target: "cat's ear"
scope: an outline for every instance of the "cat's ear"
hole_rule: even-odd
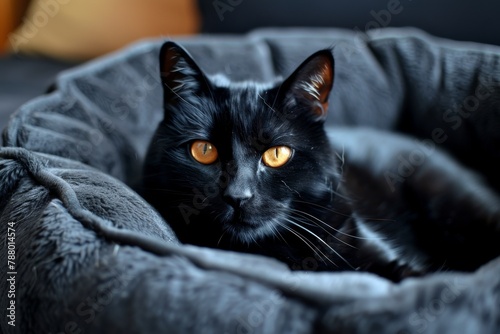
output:
[[[322,121],[326,119],[328,108],[328,101],[331,90],[333,86],[334,72],[334,59],[331,50],[322,50],[315,53],[308,58],[284,81],[280,90],[285,96],[286,103],[299,104],[306,104],[316,119]]]
[[[201,70],[186,50],[174,42],[169,41],[163,44],[160,51],[160,74],[164,92],[165,104],[169,104],[174,103],[180,100],[187,100],[195,96],[199,96],[204,92],[210,90],[208,80]]]

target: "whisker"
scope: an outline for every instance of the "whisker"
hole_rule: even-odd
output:
[[[296,226],[311,234],[311,235],[315,237],[322,243],[327,247],[334,253],[342,260],[352,269],[355,269],[347,260],[334,249],[329,245],[322,239],[313,232],[301,225],[289,219],[286,219],[287,221]]]
[[[274,109],[274,104],[276,101],[276,97],[273,103],[273,106],[270,106],[264,98],[259,94],[258,93],[258,97],[262,100],[264,104],[274,112],[276,113],[276,111]]]
[[[226,234],[227,230],[228,229],[225,229],[222,234],[217,243],[217,246],[219,246],[222,239],[225,234]]]
[[[273,101],[273,103],[271,109],[272,110],[274,110],[275,105],[277,101],[278,97],[282,87],[283,83],[282,82],[278,88],[277,92]]]
[[[326,226],[335,232],[355,239],[368,239],[366,238],[365,238],[350,234],[342,231],[331,226],[325,222],[314,216],[304,211],[299,210],[295,209],[289,209],[292,211],[299,214],[304,215],[303,218],[310,219],[310,221],[315,221],[320,223]],[[336,239],[340,241],[342,240]]]
[[[254,244],[259,245],[258,241],[256,240],[253,234],[250,234],[251,239],[252,239]]]
[[[274,235],[275,235],[282,240],[285,244],[289,245],[285,238],[282,235],[276,226],[275,227],[273,223],[271,226],[271,228],[273,231]]]
[[[321,251],[316,245],[302,236],[300,234],[284,224],[279,223],[279,225],[288,231],[293,234],[307,245],[315,254],[318,258],[322,258],[326,259],[334,265],[337,266],[330,258],[323,253]],[[327,262],[324,259],[323,262]]]
[[[353,218],[353,214],[346,214],[318,204],[316,203],[304,201],[296,200],[294,199],[293,201],[298,203],[305,204],[318,207],[327,211],[346,217]],[[375,221],[395,222],[395,220],[394,219],[376,218],[364,217],[360,217],[358,216],[359,219]]]
[[[336,190],[330,188],[331,193],[342,199],[349,202],[353,200],[352,199],[341,193],[338,190],[341,184],[341,182],[338,182]]]
[[[306,238],[301,236],[298,232],[293,230],[293,229],[283,226],[288,230],[294,234],[298,237],[307,245],[312,249],[319,258],[323,258],[327,260],[335,266],[338,267],[338,265],[328,256],[322,252],[318,246],[317,246],[311,241]],[[302,228],[301,226],[290,220],[285,218],[286,220],[294,225]],[[327,262],[324,259],[323,262]],[[313,247],[315,248],[313,250],[312,246]],[[317,253],[319,252],[320,254]]]
[[[300,197],[301,197],[300,193],[297,191],[288,186],[288,184],[283,180],[280,181],[285,185],[285,187],[288,189],[292,192],[294,192]]]
[[[315,223],[314,225],[310,224],[308,225],[315,226],[316,226],[320,228],[336,240],[344,244],[345,245],[355,249],[357,249],[358,248],[354,246],[343,240],[331,233],[319,224]],[[340,232],[336,229],[332,227],[326,223],[318,219],[319,222],[330,228],[334,231],[336,232],[343,233],[341,232]],[[299,220],[303,223],[307,223],[301,220]],[[308,219],[307,217],[303,217],[301,218]],[[291,209],[294,211],[298,211],[299,210],[295,210]],[[300,214],[302,212],[296,212]],[[351,237],[355,238],[357,237],[353,236]],[[311,221],[310,218],[309,221]]]
[[[275,98],[272,106],[270,106],[264,98],[259,94],[258,95],[258,96],[267,107],[276,114],[278,114],[278,113],[274,108],[274,106],[276,102],[276,96]],[[275,132],[277,133],[280,132],[281,128],[285,126],[286,125],[285,122],[282,122],[280,126],[277,128]]]

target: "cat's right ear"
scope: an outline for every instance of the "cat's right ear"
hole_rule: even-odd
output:
[[[173,104],[179,101],[185,101],[195,96],[200,96],[203,92],[211,90],[210,89],[208,80],[201,70],[186,50],[174,42],[168,41],[161,46],[160,55],[160,74],[164,92],[164,104]]]

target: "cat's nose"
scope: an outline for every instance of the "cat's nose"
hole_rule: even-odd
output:
[[[248,202],[253,196],[252,192],[248,189],[240,189],[228,188],[225,192],[223,197],[228,204],[237,209],[241,208],[244,204]]]

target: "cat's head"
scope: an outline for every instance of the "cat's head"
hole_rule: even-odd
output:
[[[248,242],[275,235],[279,231],[294,229],[294,221],[311,219],[315,206],[325,205],[324,201],[330,199],[334,169],[334,162],[323,126],[328,110],[328,100],[333,83],[334,61],[330,49],[317,52],[304,61],[286,80],[271,84],[261,84],[250,82],[235,83],[205,75],[186,51],[175,43],[167,42],[160,51],[160,67],[164,93],[164,117],[152,141],[145,164],[144,181],[150,200],[167,219],[180,236],[181,240],[206,244],[205,239],[222,238],[242,242]],[[304,212],[308,204],[312,210]]]

